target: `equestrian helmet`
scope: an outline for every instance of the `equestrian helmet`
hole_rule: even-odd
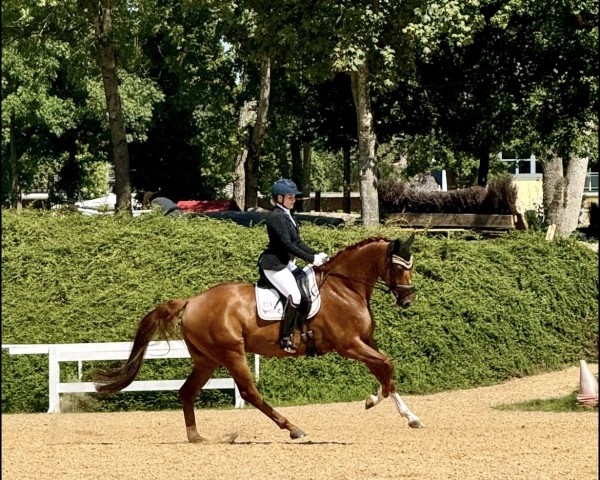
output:
[[[279,195],[297,195],[301,194],[296,185],[292,180],[286,179],[279,179],[272,185],[271,192],[272,196],[275,197]]]

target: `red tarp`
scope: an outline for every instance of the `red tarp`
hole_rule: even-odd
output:
[[[177,206],[184,212],[191,212],[202,213],[226,211],[240,211],[234,200],[200,200],[198,201],[190,200],[188,201],[181,201],[177,202]]]

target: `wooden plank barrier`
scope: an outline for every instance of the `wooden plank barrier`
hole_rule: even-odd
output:
[[[450,229],[470,229],[493,230],[501,230],[508,231],[516,228],[516,216],[510,215],[465,214],[423,213],[389,213],[386,218],[386,224],[408,227],[415,227],[429,229],[437,228]]]
[[[133,342],[109,342],[104,343],[43,344],[2,344],[2,349],[8,349],[8,353],[12,355],[25,354],[47,354],[49,363],[49,404],[48,413],[60,413],[60,393],[92,393],[96,392],[93,382],[82,382],[82,362],[105,360],[125,360],[129,357]],[[174,340],[169,342],[163,341],[150,342],[144,357],[146,359],[189,358],[189,353],[183,340]],[[121,391],[125,392],[179,390],[186,379],[158,380],[135,381]],[[235,394],[235,408],[244,408],[244,401],[240,395],[239,389],[232,378],[211,378],[202,389],[233,389]],[[79,382],[60,382],[60,362],[78,362]],[[259,379],[260,361],[260,356],[255,354],[254,359],[255,382]]]

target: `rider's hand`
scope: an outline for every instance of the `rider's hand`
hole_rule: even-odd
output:
[[[329,259],[328,255],[327,254],[322,252],[314,256],[314,260],[313,260],[312,264],[316,266],[320,266]]]

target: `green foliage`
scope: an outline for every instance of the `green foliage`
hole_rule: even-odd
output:
[[[267,55],[273,60],[268,127],[260,167],[261,183],[283,175],[291,139],[311,142],[315,150],[312,181],[316,189],[340,188],[340,158],[319,152],[319,143],[339,151],[342,145],[354,149],[356,141],[356,113],[346,74],[367,63],[378,150],[378,178],[393,177],[400,157],[408,157],[407,174],[426,172],[431,166],[447,169],[449,186],[472,186],[480,161],[515,142],[539,157],[551,147],[567,160],[570,155],[589,156],[592,164],[598,164],[598,121],[597,2],[510,1],[499,4],[472,0],[436,2],[343,2],[286,0],[281,2],[193,2],[137,0],[113,3],[111,37],[116,51],[121,100],[127,127],[132,187],[141,190],[160,190],[171,199],[218,197],[234,175],[234,158],[246,144],[247,128],[239,126],[240,106],[259,97],[257,58]],[[16,0],[3,4],[2,158],[13,156],[22,190],[26,191],[35,180],[49,184],[68,197],[91,197],[101,189],[95,166],[111,159],[106,109],[91,20],[81,2]],[[2,162],[3,192],[10,192],[12,174],[10,162]],[[353,185],[361,173],[353,167]],[[335,76],[346,83],[331,82]]]
[[[119,75],[119,92],[122,100],[124,117],[126,122],[128,143],[147,140],[149,126],[153,116],[153,111],[157,105],[164,101],[165,96],[158,86],[152,80],[133,75],[123,71]],[[89,92],[89,109],[99,119],[106,119],[106,102],[104,89],[101,77],[87,79],[86,86]]]
[[[473,35],[484,23],[483,15],[479,10],[482,3],[478,0],[463,1],[451,0],[439,3],[428,3],[415,9],[416,20],[404,28],[403,32],[415,38],[415,43],[419,46],[422,55],[426,58],[445,40],[450,39],[453,45],[458,46],[471,43]]]
[[[540,232],[546,228],[544,219],[543,210],[539,209],[540,210],[529,210],[525,211],[525,221],[527,222],[528,228],[534,231]]]
[[[574,157],[589,157],[594,163],[598,157],[598,71],[597,50],[598,28],[598,2],[585,0],[577,3],[566,2],[550,3],[542,2],[506,2],[491,19],[491,23],[498,23],[516,42],[516,48],[510,56],[517,62],[522,73],[520,81],[523,88],[519,95],[525,113],[515,120],[519,132],[515,136],[529,151],[540,152],[541,159],[549,149],[566,159]]]
[[[578,392],[575,391],[564,397],[541,400],[540,399],[516,403],[514,404],[504,404],[497,407],[499,410],[512,411],[532,411],[555,412],[588,412],[598,414],[598,407],[585,407],[578,404],[577,399]]]
[[[472,241],[463,238],[443,239],[418,236],[413,247],[417,301],[409,310],[399,310],[391,296],[376,288],[370,305],[377,324],[375,339],[395,365],[394,378],[401,392],[416,394],[491,384],[515,377],[559,368],[582,359],[598,358],[598,287],[597,254],[571,240],[546,242],[542,234],[517,232],[494,240]],[[256,259],[268,241],[265,230],[207,218],[173,218],[155,214],[133,218],[129,216],[88,217],[73,213],[22,211],[2,211],[2,343],[60,343],[130,341],[142,316],[165,299],[188,297],[221,282],[254,282],[257,278]],[[287,359],[261,359],[259,390],[274,405],[358,400],[375,391],[376,381],[363,365],[332,354],[317,358]],[[47,408],[47,356],[9,355],[3,352],[2,412],[44,412]],[[334,229],[305,224],[302,236],[307,243],[330,254],[370,236],[405,237],[405,233],[391,227]],[[107,410],[179,408],[176,392],[121,394],[104,399],[84,402],[76,407]],[[144,378],[185,378],[192,369],[189,360],[145,362],[140,375]],[[224,406],[232,404],[230,393],[206,391],[199,396],[198,406]],[[76,375],[75,365],[64,366],[65,379]],[[84,363],[84,378],[97,365]]]

